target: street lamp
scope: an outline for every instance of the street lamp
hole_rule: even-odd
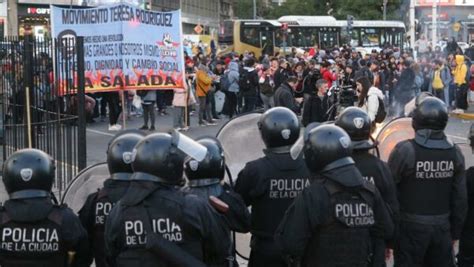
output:
[[[388,0],[383,0],[383,19],[385,22],[386,18],[387,10],[387,6]]]

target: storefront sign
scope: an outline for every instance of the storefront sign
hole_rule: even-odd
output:
[[[439,13],[438,16],[437,16],[439,20],[449,20],[449,17],[447,13],[443,12],[444,13]],[[433,13],[427,15],[427,16],[430,20],[433,17],[432,14]]]
[[[32,7],[28,7],[27,10],[27,14],[34,15],[49,15],[50,13],[50,9],[48,8],[42,8]]]
[[[456,0],[416,0],[416,6],[431,6],[433,5],[433,1],[437,1],[437,5],[440,6],[453,6],[456,4]]]
[[[84,36],[85,75],[86,92],[93,92],[114,91],[131,89],[148,90],[179,88],[184,88],[184,69],[180,10],[167,12],[157,12],[140,9],[128,4],[118,4],[87,9],[73,9],[52,7],[52,36],[64,40],[74,40],[76,36]],[[65,64],[71,61],[73,49],[64,48],[60,52],[61,64]],[[60,81],[60,89],[62,84],[67,81]],[[71,73],[74,78],[76,73]]]

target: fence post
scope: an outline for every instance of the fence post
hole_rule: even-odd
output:
[[[77,86],[78,108],[78,165],[79,171],[83,169],[87,166],[86,129],[86,123],[85,100],[85,78],[84,55],[84,37],[77,37],[75,42],[77,54]]]
[[[23,64],[24,72],[24,97],[24,116],[23,121],[25,136],[25,143],[29,149],[33,147],[32,139],[33,131],[31,116],[32,114],[31,104],[33,99],[34,84],[33,67],[34,64],[33,59],[33,44],[34,38],[30,35],[26,35],[24,41],[24,66]],[[20,90],[22,88],[17,88]]]

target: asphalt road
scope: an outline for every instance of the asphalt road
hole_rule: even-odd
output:
[[[108,122],[101,122],[98,118],[96,123],[89,124],[87,128],[87,153],[88,165],[94,164],[100,162],[104,162],[106,159],[106,150],[109,140],[113,137],[116,132],[108,131]],[[451,116],[446,131],[447,135],[451,138],[451,140],[459,145],[463,151],[466,161],[466,166],[474,166],[474,158],[470,149],[467,137],[472,121],[462,120]],[[214,126],[208,126],[204,127],[198,126],[197,119],[197,115],[191,116],[191,127],[185,134],[193,138],[204,136],[215,136],[219,130],[228,119],[222,119],[218,121],[218,125]],[[157,127],[157,131],[166,131],[170,129],[172,125],[171,107],[169,110],[170,115],[161,116],[157,115],[155,126]],[[132,117],[126,121],[126,129],[137,129],[143,125],[143,117]]]

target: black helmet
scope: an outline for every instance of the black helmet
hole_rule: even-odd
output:
[[[132,163],[132,168],[134,172],[132,179],[139,180],[146,180],[174,184],[178,184],[182,181],[183,175],[183,166],[185,155],[173,143],[173,139],[172,135],[165,133],[155,133],[147,136],[140,141],[135,147],[136,153],[134,161]]]
[[[121,137],[122,135],[131,134],[137,134],[142,136],[146,136],[146,135],[143,131],[136,129],[125,129],[120,131],[116,134],[115,135],[109,142],[107,147],[111,147],[110,146],[116,139]]]
[[[207,154],[204,160],[200,162],[192,158],[188,158],[185,163],[185,174],[189,180],[208,179],[216,179],[223,180],[225,173],[225,161],[224,152],[222,147],[220,143],[217,139],[210,137],[205,137],[197,140],[196,141],[207,148]]]
[[[444,130],[447,124],[448,120],[448,111],[446,105],[439,99],[435,97],[427,97],[422,101],[420,102],[416,108],[413,113],[413,120],[412,125],[415,131],[423,129],[440,130]]]
[[[134,158],[134,154],[133,151],[136,144],[140,142],[144,137],[144,135],[139,133],[125,133],[127,134],[122,134],[118,137],[114,138],[114,141],[109,145],[107,153],[107,162],[109,171],[113,179],[124,180],[129,180],[130,176],[133,172],[131,164]]]
[[[274,148],[279,147],[290,146],[294,144],[297,140],[299,136],[300,132],[300,127],[298,119],[295,113],[290,110],[290,109],[282,107],[276,107],[270,109],[261,115],[258,123],[258,127],[260,131],[261,136],[267,148]]]
[[[304,154],[307,167],[313,172],[318,172],[331,169],[353,163],[353,160],[350,158],[352,151],[350,138],[346,132],[338,126],[330,125],[321,125],[311,130],[305,137]]]
[[[42,197],[49,197],[55,175],[55,165],[53,159],[43,151],[35,149],[24,149],[14,153],[4,162],[3,171],[3,182],[7,191],[10,196],[10,199],[18,199]]]
[[[369,115],[365,111],[360,108],[356,107],[349,107],[343,110],[335,122],[335,125],[340,127],[347,132],[351,139],[352,143],[354,149],[369,149],[374,147],[374,143],[370,140],[370,136],[372,125]]]

